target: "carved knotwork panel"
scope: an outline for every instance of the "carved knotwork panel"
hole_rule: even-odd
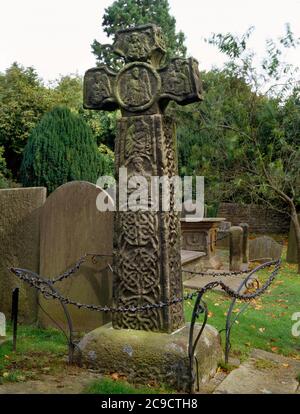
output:
[[[174,189],[171,185],[170,211],[166,212],[154,211],[118,212],[115,216],[115,266],[116,270],[114,285],[114,292],[116,306],[141,305],[163,302],[182,295],[181,263],[180,254],[180,226],[179,215],[175,210]],[[133,117],[119,122],[118,129],[118,141],[116,145],[116,157],[118,166],[128,166],[128,178],[136,174],[146,178],[152,175],[165,175],[170,178],[177,174],[177,166],[175,150],[175,132],[173,124],[159,115],[151,116]],[[156,331],[172,331],[182,326],[183,322],[183,311],[182,304],[178,304],[159,310],[154,310],[146,314],[125,314],[115,315],[113,321],[115,327],[151,330]]]
[[[175,210],[175,193],[174,184],[171,183],[170,190],[170,211],[164,215],[165,225],[167,230],[169,269],[169,279],[170,297],[181,297],[183,293],[182,283],[181,262],[181,255],[180,257],[181,245],[180,213]],[[162,174],[171,178],[178,175],[178,170],[176,148],[176,134],[174,122],[171,119],[163,118],[164,123],[163,130],[164,130],[162,146],[163,150],[162,165]],[[183,316],[183,306],[181,302],[171,307],[170,314],[170,323],[173,328],[176,329],[182,326],[184,321]]]
[[[157,303],[161,300],[160,269],[159,221],[157,212],[145,211],[139,211],[137,212],[119,212],[117,218],[115,225],[118,236],[115,240],[115,264],[117,271],[115,275],[114,286],[114,294],[116,306],[138,306]],[[116,314],[113,320],[115,328],[125,328],[140,329],[158,331],[163,329],[163,318],[161,310],[152,310],[148,312],[140,314]]]

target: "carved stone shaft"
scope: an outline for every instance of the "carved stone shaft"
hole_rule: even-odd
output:
[[[150,305],[168,301],[182,296],[182,286],[180,252],[180,222],[179,213],[174,210],[174,192],[171,187],[170,202],[171,211],[167,212],[140,209],[136,211],[119,211],[115,213],[114,246],[115,257],[114,292],[114,300],[115,306],[135,306]],[[118,130],[115,151],[117,172],[120,167],[127,167],[128,181],[130,182],[131,174],[145,177],[147,181],[152,176],[166,176],[171,177],[177,175],[177,166],[175,150],[175,130],[172,122],[161,115],[145,116],[147,115],[121,119],[118,124]],[[172,332],[183,325],[183,314],[182,303],[179,304],[138,313],[122,313],[114,315],[113,322],[114,328],[125,328]],[[162,202],[162,193],[160,192],[158,201],[160,206]],[[119,193],[116,199],[119,205]],[[128,190],[128,200],[131,195]]]

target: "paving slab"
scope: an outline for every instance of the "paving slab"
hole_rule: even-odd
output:
[[[235,370],[233,370],[215,390],[213,394],[291,394],[300,393],[298,380],[296,378],[300,372],[300,361],[265,351],[254,349],[251,354],[249,359],[242,364]]]

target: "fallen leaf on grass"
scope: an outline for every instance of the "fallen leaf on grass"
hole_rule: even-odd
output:
[[[272,352],[277,352],[278,351],[278,347],[274,346],[272,347],[271,348]]]
[[[213,316],[213,312],[209,311],[208,314],[208,318],[211,318]]]
[[[258,332],[264,333],[266,329],[267,328],[262,327],[258,329],[260,331]]]
[[[287,363],[283,363],[282,365],[283,367],[288,368],[290,365]]]

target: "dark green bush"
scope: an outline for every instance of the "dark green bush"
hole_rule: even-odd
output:
[[[45,186],[51,192],[64,183],[75,180],[83,180],[95,183],[100,175],[105,175],[107,167],[103,156],[98,150],[96,142],[91,129],[79,115],[71,112],[68,108],[62,107],[56,107],[51,111],[44,115],[42,119],[32,131],[24,151],[21,169],[21,181],[24,186]]]

